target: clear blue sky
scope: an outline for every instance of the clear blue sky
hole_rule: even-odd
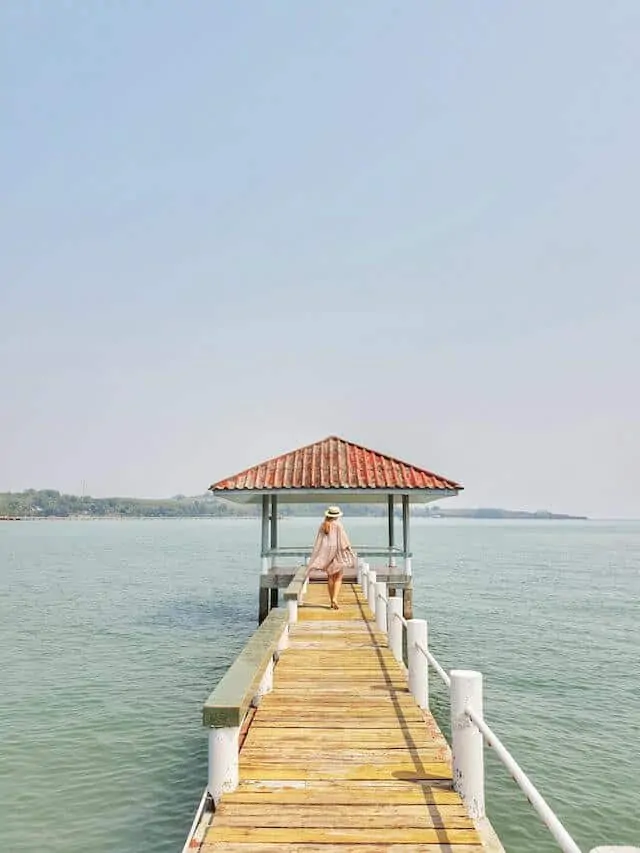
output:
[[[464,504],[555,509],[610,516],[640,516],[640,3],[636,0],[537,0],[531,3],[346,0],[256,2],[5,0],[0,7],[0,490],[42,486],[95,494],[164,495],[202,492],[211,481],[274,454],[335,433],[434,469],[466,483]]]

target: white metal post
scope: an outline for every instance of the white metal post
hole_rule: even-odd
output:
[[[420,708],[424,710],[428,710],[429,704],[428,677],[428,662],[425,655],[416,646],[420,645],[426,652],[427,648],[427,621],[419,619],[408,619],[407,624],[408,681],[411,693]]]
[[[450,673],[451,681],[450,695],[453,778],[454,789],[460,794],[470,816],[474,819],[485,818],[484,777],[483,735],[464,711],[469,705],[481,717],[483,712],[482,676],[480,672],[453,669]]]
[[[368,579],[370,567],[368,563],[364,561],[362,569],[361,584],[361,590],[366,597],[368,594]]]
[[[376,618],[376,625],[377,629],[385,633],[387,630],[387,615],[386,600],[387,587],[385,582],[376,582],[376,610],[375,614]]]
[[[239,727],[230,727],[226,728],[210,728],[209,733],[208,764],[208,789],[216,805],[224,793],[230,792],[236,789],[239,783]]]
[[[278,641],[277,648],[278,653],[279,653],[287,649],[289,644],[289,629],[287,624],[284,629]]]
[[[375,593],[375,588],[377,580],[376,576],[376,572],[370,570],[369,574],[367,595],[369,607],[373,616],[375,617],[376,608]]]
[[[361,586],[362,584],[363,559],[359,558],[358,557],[357,564],[357,584]]]
[[[273,690],[274,666],[273,657],[269,662],[267,666],[257,689],[256,698],[259,699]]]
[[[387,614],[388,640],[390,649],[394,657],[399,663],[403,663],[403,626],[401,620],[403,609],[403,599],[401,595],[397,595],[388,597]]]
[[[404,557],[404,573],[406,577],[412,577],[412,561],[411,557]]]
[[[294,599],[287,600],[288,622],[291,624],[297,622],[298,616],[298,600]]]

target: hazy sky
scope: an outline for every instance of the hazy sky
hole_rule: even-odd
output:
[[[251,2],[176,0],[2,0],[0,12],[0,490],[45,487],[96,494],[162,495],[202,492],[212,480],[333,432],[461,480],[467,487],[460,503],[563,510],[610,516],[640,516],[640,2],[636,0],[494,0],[490,3],[423,0],[344,0]]]

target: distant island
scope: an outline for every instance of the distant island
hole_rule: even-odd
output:
[[[481,519],[508,519],[555,520],[588,520],[587,516],[581,516],[553,513],[546,510],[540,510],[532,512],[516,510],[509,510],[497,508],[477,508],[471,509],[457,508],[444,508],[428,506],[419,514],[434,518],[458,518]]]
[[[261,509],[255,505],[239,505],[218,499],[209,494],[192,497],[180,495],[167,499],[122,498],[118,497],[98,498],[65,494],[49,489],[39,490],[29,489],[20,493],[0,492],[0,520],[50,518],[179,518],[254,517],[259,515]],[[562,520],[587,520],[586,517],[552,513],[545,510],[530,512],[490,508],[465,509],[461,508],[442,508],[437,505],[418,505],[411,509],[416,517],[437,518]],[[366,504],[344,504],[345,517],[386,516],[386,506]],[[296,515],[317,516],[320,510],[318,504],[301,504],[294,507],[284,504],[279,511],[283,517]]]

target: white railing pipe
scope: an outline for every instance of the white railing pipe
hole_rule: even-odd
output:
[[[451,679],[447,673],[427,647],[423,647],[420,643],[416,643],[416,647],[425,658],[427,662],[436,672],[447,687],[450,687]]]
[[[387,621],[388,641],[389,647],[394,657],[399,663],[403,663],[403,628],[402,619],[403,599],[401,595],[388,596],[387,611]]]
[[[558,844],[563,853],[581,853],[580,849],[539,792],[506,748],[484,720],[482,714],[481,705],[479,711],[477,701],[470,697],[465,708],[466,716],[486,742],[488,746],[492,747],[498,757],[508,770]]]
[[[452,670],[450,674],[451,680],[450,696],[451,708],[451,724],[453,780],[454,788],[460,795],[471,819],[485,818],[483,735],[467,713],[467,708],[472,707],[482,714],[482,673],[465,670]]]
[[[376,582],[376,626],[379,631],[386,633],[387,631],[387,588],[385,582]]]
[[[407,635],[408,675],[409,690],[420,709],[427,710],[429,706],[428,675],[428,665],[418,647],[420,645],[426,649],[428,645],[428,636],[427,621],[419,619],[406,619]]]

